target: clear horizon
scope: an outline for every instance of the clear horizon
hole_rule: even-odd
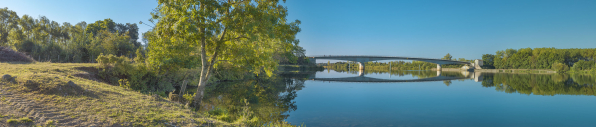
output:
[[[372,55],[441,58],[449,52],[454,58],[481,59],[482,54],[493,54],[497,51],[508,49],[553,47],[558,48],[596,48],[596,1],[583,0],[565,1],[548,0],[520,1],[507,0],[499,1],[473,1],[469,0],[457,1],[355,1],[305,1],[289,0],[284,4],[288,9],[288,21],[300,20],[302,32],[298,33],[297,37],[300,41],[300,45],[306,49],[308,55]],[[108,18],[117,23],[137,23],[141,21],[146,22],[150,17],[150,13],[157,5],[156,1],[34,1],[25,0],[14,1],[0,0],[4,4],[0,6],[16,12],[20,16],[26,14],[36,18],[43,16],[58,22],[67,22],[74,24],[83,21],[90,23]],[[139,23],[139,33],[145,32],[151,28]]]

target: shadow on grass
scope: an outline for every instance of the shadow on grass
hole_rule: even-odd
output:
[[[18,91],[26,93],[43,94],[47,95],[66,96],[72,96],[77,97],[84,96],[98,99],[102,97],[109,96],[122,96],[122,94],[117,92],[101,89],[84,88],[77,84],[67,79],[63,79],[56,77],[48,77],[42,74],[33,74],[28,76],[21,79],[19,78],[16,84],[3,81],[7,84],[11,84],[16,87]]]
[[[75,67],[75,69],[86,72],[88,73],[80,73],[72,75],[73,76],[90,80],[104,83],[109,84],[110,84],[109,82],[105,80],[100,77],[99,76],[99,69],[98,69],[95,67]]]

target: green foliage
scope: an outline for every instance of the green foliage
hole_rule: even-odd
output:
[[[593,86],[596,82],[594,75],[572,74],[573,75],[563,74],[523,74],[501,73],[495,73],[493,74],[482,75],[483,79],[482,86],[485,87],[494,87],[498,91],[509,93],[517,93],[531,95],[529,94],[538,95],[546,95],[550,96],[557,95],[587,95],[596,96],[596,87]]]
[[[446,60],[452,60],[452,56],[448,53],[441,59]]]
[[[195,68],[201,65],[199,57],[197,56],[198,52],[196,43],[192,45],[193,41],[184,41],[180,40],[176,41],[172,41],[168,39],[162,39],[155,34],[151,31],[144,34],[144,36],[149,42],[147,57],[146,61],[151,69],[161,71],[165,73],[167,71],[175,71],[181,68]]]
[[[7,9],[9,8],[1,8],[0,12],[2,23],[0,26],[0,46],[8,46],[20,52],[25,52],[37,61],[66,62],[94,62],[95,58],[101,53],[108,54],[112,54],[120,56],[127,56],[131,58],[134,56],[136,50],[141,48],[141,44],[137,42],[138,36],[138,29],[137,25],[128,23],[124,24],[114,22],[110,19],[101,20],[94,23],[88,24],[84,22],[80,22],[75,25],[66,22],[60,23],[51,20],[44,16],[35,19],[28,15],[24,15],[20,17],[13,11]]]
[[[46,120],[45,127],[56,127],[55,123],[56,125],[56,122],[52,120],[48,120],[47,122]]]
[[[194,96],[196,95],[192,94],[185,93],[184,95],[183,93],[183,98],[186,102],[190,103],[193,102]]]
[[[143,50],[142,51],[139,47],[139,49],[137,49],[135,53],[136,54],[136,58],[135,56],[134,60],[137,64],[138,63],[145,63],[145,58]]]
[[[34,121],[26,117],[22,117],[24,118],[20,118],[19,121],[22,123],[30,123]]]
[[[115,32],[115,22],[109,18],[107,19],[95,21],[97,22],[88,24],[85,30],[88,33],[90,33],[95,36],[97,35],[99,31],[106,30],[106,31]]]
[[[7,123],[12,124],[20,123],[19,122],[19,120],[15,119],[9,119],[8,118]]]
[[[206,92],[207,92],[204,101],[206,109],[200,109],[203,111],[208,112],[208,114],[221,120],[242,124],[246,126],[262,126],[268,123],[284,123],[282,121],[288,117],[287,112],[295,111],[298,107],[293,100],[297,97],[296,92],[304,88],[304,83],[307,78],[285,78],[274,76],[262,80],[250,80],[234,82],[224,82],[208,86]]]
[[[22,117],[24,118],[16,119],[9,119],[8,118],[7,123],[11,124],[24,123],[31,123],[34,121],[26,117]]]
[[[553,68],[552,69],[556,71],[558,73],[564,73],[568,71],[569,71],[569,67],[565,64],[561,63],[556,63],[552,65]]]
[[[215,109],[208,111],[208,114],[212,116],[213,116],[219,120],[225,121],[228,122],[233,122],[231,117],[229,113],[226,109],[220,108],[215,108]]]
[[[572,70],[575,71],[592,70],[590,69],[594,68],[594,65],[595,63],[591,61],[580,60],[580,61],[574,63],[572,67]]]
[[[195,69],[179,69],[176,71],[170,71],[163,74],[159,74],[149,68],[143,63],[133,62],[126,57],[121,56],[117,57],[111,54],[107,55],[100,54],[97,59],[101,69],[99,75],[100,77],[111,84],[144,92],[157,92],[161,93],[174,90],[173,85],[178,85],[183,83],[183,80],[189,80],[188,85],[198,84],[200,78],[199,75],[201,70]],[[240,73],[236,70],[220,67],[221,70],[216,73],[216,78],[227,79],[239,79],[243,78]],[[237,78],[226,77],[226,75],[236,75]]]
[[[490,69],[494,69],[495,68],[494,63],[495,55],[489,54],[483,54],[482,58],[483,62],[483,66],[482,68]]]
[[[450,80],[444,80],[443,82],[446,86],[450,86],[451,83],[452,85],[452,81]]]
[[[99,74],[99,76],[110,83],[115,85],[119,85],[126,88],[143,91],[169,91],[173,90],[172,83],[168,80],[162,80],[169,77],[168,76],[158,75],[148,69],[143,63],[132,63],[131,60],[123,56],[117,57],[111,54],[107,55],[100,54],[97,59],[102,69]]]
[[[565,69],[562,66],[554,67],[554,63],[561,63],[567,65],[574,65],[574,63],[581,61],[588,61],[581,63],[578,69],[586,70],[582,68],[593,68],[594,64],[588,65],[584,65],[583,63],[591,62],[593,63],[596,56],[594,53],[596,49],[566,49],[544,48],[537,48],[533,49],[529,48],[523,48],[518,50],[512,49],[508,49],[504,51],[497,51],[493,59],[493,66],[498,69],[552,69],[556,68]],[[485,62],[488,60],[484,60]]]
[[[234,66],[242,66],[246,70],[256,74],[264,73],[270,76],[277,65],[279,61],[275,58],[276,54],[281,56],[295,50],[296,54],[300,54],[300,48],[297,48],[298,42],[295,36],[300,30],[298,26],[300,21],[290,22],[286,22],[287,11],[285,7],[277,5],[279,1],[266,1],[247,1],[241,2],[217,1],[204,2],[192,1],[160,1],[156,12],[152,13],[154,19],[159,21],[153,30],[147,33],[149,42],[149,50],[147,59],[150,67],[156,69],[175,70],[178,68],[193,68],[198,65],[202,66],[205,70],[212,66],[211,63],[216,64],[220,63],[206,58],[218,58],[216,60],[226,62]],[[295,58],[289,56],[289,61],[293,62]],[[202,62],[202,64],[196,64]]]

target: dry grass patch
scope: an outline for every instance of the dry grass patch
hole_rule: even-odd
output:
[[[72,63],[45,63],[23,64],[0,63],[0,75],[9,74],[16,77],[17,84],[4,82],[5,86],[0,85],[0,87],[4,87],[9,88],[12,92],[25,95],[29,99],[54,107],[61,113],[70,117],[93,123],[106,123],[110,126],[114,125],[131,126],[164,126],[168,125],[187,126],[195,126],[207,123],[227,126],[227,123],[204,117],[187,108],[182,104],[170,102],[160,97],[156,97],[104,83],[90,78],[74,76],[73,75],[85,74],[92,75],[98,72],[89,72],[88,68],[95,68],[98,64]],[[60,123],[61,119],[56,119],[56,123]]]

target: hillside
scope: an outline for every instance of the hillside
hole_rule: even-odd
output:
[[[110,85],[98,80],[97,73],[98,73],[97,64],[51,63],[36,63],[28,64],[6,63],[0,63],[0,75],[4,76],[0,83],[0,126],[28,126],[32,125],[83,126],[186,126],[211,125],[215,124],[227,126],[228,124],[211,119],[195,113],[189,108],[182,104],[169,101],[167,99],[151,94],[144,94],[117,86]]]

